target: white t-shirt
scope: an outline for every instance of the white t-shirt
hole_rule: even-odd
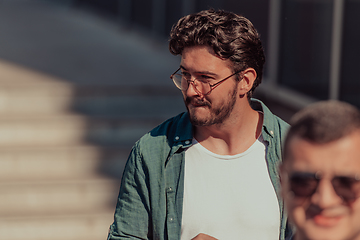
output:
[[[277,197],[270,179],[265,159],[266,153],[266,148],[265,143],[261,136],[249,149],[240,154],[231,156],[215,154],[205,148],[194,139],[191,147],[186,150],[185,155],[185,177],[181,240],[190,240],[198,234],[204,233],[221,240],[232,240],[236,239],[253,240],[279,240],[280,215]]]

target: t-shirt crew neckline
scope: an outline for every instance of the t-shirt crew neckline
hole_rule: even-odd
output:
[[[263,144],[265,144],[261,133],[257,140],[245,151],[241,153],[234,155],[222,155],[214,153],[203,146],[194,138],[193,138],[192,142],[192,146],[197,145],[194,147],[197,147],[201,149],[204,153],[209,155],[218,159],[225,160],[231,160],[240,158],[247,155],[253,151],[255,148],[256,150],[256,145],[259,141],[260,142]]]

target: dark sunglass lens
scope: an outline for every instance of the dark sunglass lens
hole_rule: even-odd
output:
[[[333,186],[336,193],[342,198],[347,201],[352,201],[359,197],[360,191],[360,181],[354,178],[350,177],[335,177],[332,181]]]
[[[290,189],[294,194],[295,196],[300,197],[308,197],[312,195],[316,190],[318,183],[319,180],[315,177],[315,174],[295,174],[290,177]]]

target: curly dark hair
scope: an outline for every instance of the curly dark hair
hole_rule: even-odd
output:
[[[254,82],[251,90],[246,94],[249,99],[256,87],[261,83],[263,72],[263,66],[265,62],[265,56],[261,41],[258,33],[251,22],[246,18],[231,12],[220,10],[216,11],[211,9],[182,17],[172,28],[170,33],[169,48],[170,52],[175,55],[182,55],[184,48],[201,45],[205,45],[210,47],[214,50],[215,54],[224,59],[229,59],[233,64],[232,68],[233,72],[241,71],[250,67],[255,69],[257,76]]]

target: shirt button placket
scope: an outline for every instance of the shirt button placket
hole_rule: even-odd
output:
[[[171,201],[173,190],[173,188],[172,187],[168,187],[167,189],[168,199],[168,205],[169,209],[172,209],[173,207],[172,201]],[[174,222],[174,218],[171,216],[173,213],[173,211],[169,211],[171,212],[168,212],[168,219],[169,223],[173,223]]]

